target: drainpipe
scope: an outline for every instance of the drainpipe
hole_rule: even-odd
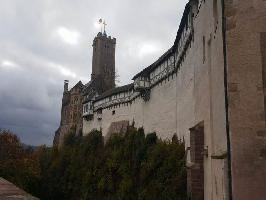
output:
[[[225,0],[222,0],[222,23],[223,41],[223,46],[224,64],[224,82],[225,98],[225,102],[226,120],[226,126],[227,144],[227,148],[228,166],[228,190],[229,200],[231,200],[233,199],[232,194],[232,182],[231,163],[231,141],[230,134],[229,121],[228,102],[228,89],[227,84],[228,86],[227,71],[227,60],[226,41],[226,25],[225,6]]]

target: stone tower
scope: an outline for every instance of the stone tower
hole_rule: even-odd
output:
[[[103,33],[99,32],[93,41],[93,52],[92,69],[91,80],[95,80],[96,79],[101,82],[101,92],[111,89],[115,87],[115,52],[116,40],[115,38],[111,38],[111,36],[109,36],[109,38],[105,32]]]
[[[71,132],[71,131],[77,135],[80,135],[82,131],[82,91],[84,87],[84,86],[80,80],[72,89],[68,90],[68,85],[69,81],[65,79],[64,84],[64,89],[62,101],[60,126],[59,127],[55,133],[54,141],[53,142],[54,146],[58,146],[61,147],[63,143],[65,135],[66,135]]]

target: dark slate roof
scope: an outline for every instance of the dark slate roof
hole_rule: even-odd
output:
[[[98,94],[95,90],[91,92],[86,94],[83,94],[83,96],[86,96],[84,102],[83,100],[83,104],[93,100],[94,97],[98,95],[96,94]]]
[[[103,93],[102,92],[102,79],[100,77],[96,77],[85,85],[82,94],[83,92],[83,96],[87,95],[91,92],[91,88],[92,89],[98,93],[99,94]]]
[[[169,57],[174,50],[175,48],[178,44],[181,38],[183,30],[186,24],[188,16],[189,13],[191,8],[191,3],[195,0],[190,0],[186,5],[183,14],[179,27],[178,31],[177,32],[176,38],[173,46],[160,57],[152,64],[134,76],[132,80],[134,80],[140,76],[142,76],[147,77],[149,74],[151,72],[166,59]]]
[[[73,88],[77,87],[82,88],[85,86],[83,84],[80,80]]]
[[[91,79],[87,84],[84,85],[84,89],[85,89],[89,86],[91,86],[89,85],[93,82],[92,81]]]
[[[117,89],[119,88],[115,88],[107,91],[104,91],[104,88],[106,88],[106,86],[103,80],[102,76],[98,76],[96,77],[85,85],[83,89],[82,94],[85,98],[86,99],[82,102],[85,103],[89,101],[93,100],[93,99],[96,95],[100,95],[99,98],[100,98],[104,95],[109,95],[109,91],[117,93]],[[118,87],[120,88],[124,88],[124,86],[122,87]]]
[[[94,81],[90,81],[86,84],[85,85],[82,92],[83,95],[87,95],[90,91],[91,89],[94,85]]]
[[[180,23],[179,28],[177,32],[177,34],[174,44],[174,46],[177,46],[181,38],[183,30],[186,24],[187,20],[189,14],[191,9],[191,5],[193,1],[197,1],[195,0],[188,0],[190,1],[186,4],[185,9],[183,13],[183,15]]]
[[[132,83],[130,84],[119,87],[117,87],[113,89],[109,90],[105,92],[99,96],[97,97],[95,101],[97,101],[105,98],[109,96],[124,92],[134,89],[134,84]]]
[[[84,99],[83,103],[86,103],[92,100],[94,96],[98,93],[99,93],[98,88],[98,86],[97,79],[94,79],[90,81],[84,86],[82,93],[83,96],[86,96],[85,101]]]
[[[151,71],[152,71],[167,58],[170,56],[168,55],[171,55],[173,48],[172,46],[168,51],[167,51],[161,56],[152,64],[146,68],[144,69],[140,72],[134,76],[132,80],[134,80],[140,76],[142,76],[147,77]]]

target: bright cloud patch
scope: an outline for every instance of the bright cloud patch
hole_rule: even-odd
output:
[[[70,30],[64,27],[59,27],[56,31],[56,32],[58,35],[62,40],[63,41],[68,44],[73,45],[79,44],[78,43],[80,36],[79,32],[72,30]]]
[[[145,55],[153,54],[157,52],[162,48],[158,47],[160,46],[154,43],[148,43],[140,45],[138,53],[140,57],[147,56]]]
[[[66,68],[61,65],[53,63],[49,63],[49,65],[50,67],[55,69],[61,73],[61,75],[73,78],[76,78],[77,77],[76,73],[75,73],[70,70]]]
[[[101,24],[98,23],[100,22],[94,22],[94,27],[98,30],[102,29],[101,28]]]
[[[10,69],[18,67],[17,66],[17,64],[11,61],[7,60],[3,60],[1,63],[1,67],[3,68]]]

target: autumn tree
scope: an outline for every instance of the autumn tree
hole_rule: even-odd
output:
[[[12,182],[18,186],[31,193],[35,194],[39,194],[39,182],[40,174],[38,157],[31,148],[25,146],[21,143],[19,139],[15,134],[8,130],[0,130],[0,176]]]

